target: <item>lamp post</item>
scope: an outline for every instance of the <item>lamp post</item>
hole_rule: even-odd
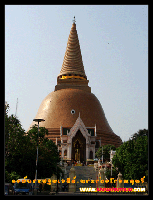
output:
[[[103,163],[103,145],[102,147],[102,165]]]
[[[37,194],[36,184],[37,182],[37,170],[38,156],[38,146],[39,132],[39,122],[46,121],[43,119],[33,119],[33,121],[38,122],[38,131],[37,144],[37,152],[36,165],[36,170],[35,181],[36,179],[35,184],[35,193]]]

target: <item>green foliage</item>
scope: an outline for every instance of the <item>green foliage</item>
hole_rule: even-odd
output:
[[[110,160],[110,150],[111,150],[115,151],[116,149],[117,148],[113,145],[104,145],[103,148],[103,157],[104,161],[107,160],[107,161]],[[100,159],[102,158],[102,147],[99,147],[98,151],[95,153],[95,156]]]
[[[54,172],[56,175],[57,168],[57,164],[60,160],[58,151],[57,147],[54,143],[54,142],[45,137],[45,135],[48,135],[48,130],[46,128],[42,127],[39,128],[39,140],[37,136],[38,134],[38,128],[34,125],[26,134],[19,120],[14,115],[8,116],[8,112],[9,106],[7,103],[5,106],[5,169],[6,171],[5,176],[6,180],[10,180],[14,176],[22,178],[25,176],[29,177],[28,178],[33,180],[35,178],[36,162],[36,158],[37,138],[38,140],[38,145],[39,149],[38,158],[38,178],[43,178],[50,177]]]
[[[148,134],[146,129],[143,130],[139,130],[138,133],[133,135],[132,139],[128,141],[123,143],[120,147],[116,149],[116,155],[114,155],[113,159],[113,163],[114,167],[117,167],[118,169],[122,174],[124,179],[129,179],[127,180],[134,179],[134,180],[142,178],[143,176],[147,176],[145,178],[146,182],[148,178],[147,172],[148,168]]]
[[[146,129],[142,129],[144,130],[139,130],[138,132],[133,134],[131,138],[131,140],[135,140],[139,137],[146,136],[148,137],[148,130]]]
[[[6,183],[10,183],[13,181],[11,180],[16,180],[20,178],[20,175],[19,175],[15,172],[14,171],[10,173],[6,170],[5,171],[5,181]]]
[[[113,166],[112,169],[112,178],[117,179],[118,175],[119,171],[118,173],[118,169],[117,171]],[[109,181],[111,177],[111,169],[107,168],[105,173],[105,177],[106,176]],[[116,183],[112,183],[112,186],[115,187],[116,185]],[[112,180],[112,182],[113,182],[113,181]]]

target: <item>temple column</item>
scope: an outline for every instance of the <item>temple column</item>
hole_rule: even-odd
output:
[[[71,145],[72,144],[68,143],[67,152],[67,158],[70,159],[71,159]]]
[[[95,146],[94,144],[93,153],[93,159],[95,159]]]
[[[87,143],[86,146],[86,159],[89,159],[89,147]]]
[[[63,159],[64,155],[64,150],[62,146],[62,154],[61,156]]]

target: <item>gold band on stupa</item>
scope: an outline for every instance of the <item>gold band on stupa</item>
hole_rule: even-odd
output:
[[[73,78],[86,80],[86,78],[79,76],[62,76],[61,80],[62,79],[69,79]]]

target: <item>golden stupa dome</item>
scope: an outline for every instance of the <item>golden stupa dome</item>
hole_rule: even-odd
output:
[[[65,54],[62,67],[60,73],[57,77],[57,84],[54,91],[47,95],[40,105],[38,112],[35,118],[40,118],[46,120],[44,122],[40,122],[40,126],[46,127],[49,131],[49,135],[47,137],[55,141],[55,137],[60,141],[60,131],[61,127],[73,128],[77,119],[79,115],[86,128],[87,127],[96,127],[97,133],[97,141],[101,141],[100,144],[112,144],[117,147],[121,145],[122,141],[119,136],[115,134],[109,125],[104,113],[103,109],[99,101],[95,95],[91,93],[91,89],[88,85],[88,81],[85,72],[82,59],[79,41],[76,29],[75,21],[72,26],[68,40]],[[31,126],[35,124],[35,122],[32,122]]]

